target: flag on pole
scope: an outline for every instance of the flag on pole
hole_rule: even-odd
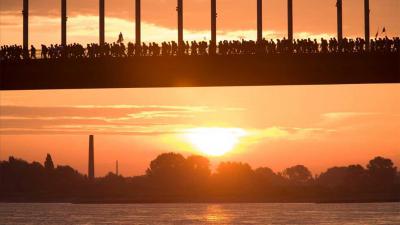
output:
[[[387,28],[383,27],[382,33],[386,33],[386,29]]]

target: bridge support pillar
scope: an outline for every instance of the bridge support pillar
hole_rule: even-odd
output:
[[[217,19],[216,0],[211,0],[211,41],[210,45],[209,54],[216,54],[217,38]]]
[[[135,36],[136,47],[135,51],[137,56],[141,55],[141,0],[135,0],[135,25]]]
[[[67,0],[62,0],[61,3],[61,44],[62,46],[66,46],[67,44]]]
[[[29,0],[23,0],[23,12],[22,10],[23,18],[23,47],[24,51],[27,51],[29,48]]]
[[[366,50],[369,50],[370,42],[370,13],[369,0],[364,0],[364,8],[365,26],[365,36],[366,46]]]
[[[104,45],[105,41],[105,0],[99,0],[99,43],[100,45]]]
[[[177,5],[178,23],[178,54],[183,54],[184,50],[183,30],[183,0],[177,0]]]
[[[293,0],[288,0],[288,40],[292,42],[293,42]]]
[[[337,8],[337,37],[339,42],[341,42],[343,40],[343,36],[342,19],[342,0],[337,0],[336,6]]]
[[[257,0],[257,41],[262,41],[263,37],[263,25],[262,21],[263,17],[262,12],[262,0]]]

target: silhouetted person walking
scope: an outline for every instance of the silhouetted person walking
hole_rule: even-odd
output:
[[[121,43],[125,41],[124,40],[122,32],[120,32],[117,42],[117,43]]]

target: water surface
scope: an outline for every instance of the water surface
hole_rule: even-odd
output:
[[[345,224],[369,224],[373,225],[382,224],[400,224],[400,203],[358,204],[143,204],[121,205],[90,205],[58,204],[0,204],[0,224],[4,225],[27,224],[53,225],[70,224],[86,225],[93,224],[118,224],[151,225],[201,225],[216,224],[226,225],[269,224]]]

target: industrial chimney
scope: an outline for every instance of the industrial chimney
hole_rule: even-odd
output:
[[[91,135],[89,137],[89,155],[88,172],[88,176],[90,180],[94,179],[95,176],[94,171],[94,137],[95,136]]]

